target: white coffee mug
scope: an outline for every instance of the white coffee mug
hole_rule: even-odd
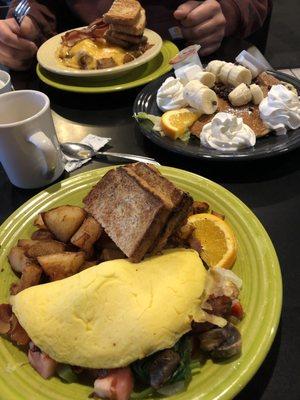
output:
[[[62,173],[64,169],[64,165],[51,113],[49,98],[44,94],[40,92],[31,90],[20,90],[0,95],[0,160],[10,180],[15,186],[28,189],[41,187],[49,184],[56,180]]]
[[[12,90],[11,81],[10,75],[5,71],[1,70],[0,71],[0,94],[6,93],[11,91]]]

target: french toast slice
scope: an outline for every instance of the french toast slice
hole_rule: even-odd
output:
[[[140,16],[141,6],[139,2],[135,0],[115,0],[112,5],[108,12],[103,15],[104,22],[108,24],[112,23],[122,25],[127,25],[131,26],[136,24],[139,20]]]

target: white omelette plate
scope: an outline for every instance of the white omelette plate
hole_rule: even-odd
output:
[[[56,55],[58,49],[61,43],[61,38],[66,32],[56,35],[45,42],[39,49],[37,55],[37,59],[40,65],[47,70],[56,74],[77,77],[87,77],[91,76],[104,77],[109,77],[121,75],[141,65],[146,63],[155,57],[160,52],[162,45],[162,39],[157,33],[146,28],[144,34],[148,39],[148,43],[153,46],[142,55],[134,60],[123,65],[114,67],[97,70],[79,70],[64,66],[63,64]]]

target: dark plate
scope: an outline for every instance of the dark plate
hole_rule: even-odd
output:
[[[189,142],[185,143],[180,140],[175,141],[167,137],[162,137],[159,133],[152,130],[152,125],[146,122],[138,122],[141,131],[146,137],[159,146],[175,153],[195,158],[217,160],[248,160],[272,157],[295,149],[300,147],[300,129],[289,131],[286,135],[278,136],[272,133],[264,137],[258,139],[254,147],[240,150],[233,152],[221,152],[213,149],[209,149],[199,145],[199,139],[192,136]],[[173,74],[169,73],[144,87],[138,95],[135,101],[133,108],[134,114],[141,112],[160,116],[162,113],[157,106],[156,101],[156,94],[163,81]],[[283,73],[277,72],[270,72],[276,77],[281,80],[291,83],[300,90],[300,80]]]

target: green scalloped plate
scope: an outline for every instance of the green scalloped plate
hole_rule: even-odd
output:
[[[243,288],[241,294],[241,300],[246,313],[244,320],[239,325],[243,339],[243,351],[240,357],[229,362],[215,363],[209,360],[202,366],[194,364],[192,380],[186,392],[170,397],[174,400],[228,400],[233,398],[249,381],[262,363],[274,339],[280,317],[282,301],[282,283],[280,269],[275,251],[269,237],[261,224],[252,212],[238,198],[217,184],[195,174],[169,167],[160,167],[161,172],[182,189],[190,192],[195,199],[206,201],[217,211],[225,215],[237,235],[239,247],[238,257],[233,269],[243,280]],[[27,202],[6,220],[0,229],[0,243],[1,247],[0,264],[3,270],[0,274],[0,302],[8,302],[9,285],[16,279],[7,262],[7,255],[11,247],[21,238],[29,237],[34,230],[32,223],[37,214],[52,207],[65,204],[82,205],[82,199],[96,182],[110,169],[102,168],[74,176],[43,191]],[[85,400],[93,388],[76,383],[66,384],[55,378],[45,381],[28,365],[26,355],[19,349],[3,338],[0,338],[0,400],[9,400]]]
[[[179,51],[175,44],[169,41],[164,41],[160,52],[155,58],[144,64],[119,77],[113,77],[109,79],[101,77],[75,77],[60,75],[46,70],[39,64],[37,64],[36,71],[40,80],[46,84],[57,89],[71,92],[84,93],[101,93],[116,92],[144,85],[156,79],[171,70],[172,68],[169,62]]]

